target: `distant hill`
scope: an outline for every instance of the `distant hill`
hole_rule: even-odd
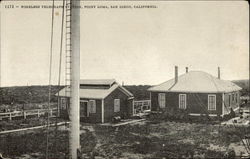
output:
[[[4,104],[17,103],[21,104],[22,103],[39,103],[48,102],[48,95],[49,87],[47,86],[16,86],[14,87],[4,87],[0,88],[0,104]],[[150,93],[146,90],[152,86],[148,85],[125,85],[124,87],[128,90],[134,95],[136,101],[137,100],[146,100],[150,99]],[[242,95],[246,95],[249,91],[249,80],[235,80],[231,82],[233,82],[242,88],[244,89],[241,91]],[[63,88],[63,86],[51,86],[51,101],[56,103],[57,99],[55,95],[59,90]]]
[[[150,93],[146,90],[150,87],[152,86],[149,85],[125,85],[127,86],[123,86],[128,90],[134,95],[136,101],[137,100],[149,100],[150,98]]]
[[[242,88],[242,92],[241,90],[242,95],[246,95],[249,91],[249,80],[233,80],[232,82],[236,84]]]
[[[0,88],[0,104],[21,103],[39,103],[48,102],[49,86],[17,86],[13,87],[4,87]],[[51,86],[51,101],[54,102],[58,99],[56,97],[55,95],[59,90],[63,88],[63,86],[57,87],[59,86]]]
[[[48,102],[48,97],[49,87],[47,86],[14,86],[12,87],[4,87],[0,88],[0,104],[7,104],[14,103],[18,104],[27,103],[39,103]],[[129,85],[127,86],[123,86],[127,89],[133,94],[134,94],[135,100],[143,100],[150,99],[150,95],[148,91],[146,90],[151,86],[147,85]],[[55,95],[59,90],[63,88],[63,86],[57,87],[59,86],[51,86],[51,101],[56,103],[57,99]]]

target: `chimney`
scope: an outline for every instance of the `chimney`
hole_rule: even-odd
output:
[[[178,66],[175,66],[175,83],[179,82],[178,81]]]
[[[220,67],[218,67],[218,79],[220,79]]]
[[[188,73],[188,67],[186,67],[186,73]]]

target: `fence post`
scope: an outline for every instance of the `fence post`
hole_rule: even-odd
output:
[[[38,108],[37,116],[38,114],[38,119],[40,117],[40,113]]]
[[[24,110],[23,116],[24,114],[24,119],[26,119],[26,112]]]
[[[50,116],[54,115],[53,114],[53,110],[51,108],[50,110]]]

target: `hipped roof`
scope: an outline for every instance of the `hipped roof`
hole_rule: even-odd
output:
[[[175,78],[174,78],[163,83],[152,87],[147,90],[151,91],[172,92],[187,92],[208,93],[223,93],[236,91],[241,90],[241,87],[240,87],[233,83],[229,81],[219,79],[205,72],[199,71],[191,71],[187,73],[179,76],[177,81],[179,82],[175,83]]]

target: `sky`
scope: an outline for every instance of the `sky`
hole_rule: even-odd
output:
[[[118,2],[114,1],[104,2],[97,1],[93,2],[87,1],[82,1],[81,4],[81,38],[80,42],[81,51],[80,66],[81,70],[80,75],[82,79],[116,79],[118,82],[130,85],[148,84],[153,85],[161,83],[174,77],[174,66],[178,66],[179,70],[179,75],[185,73],[185,67],[189,67],[190,71],[200,70],[211,74],[217,77],[217,67],[221,67],[221,78],[226,80],[249,79],[249,10],[248,3],[243,1],[178,1],[162,1]],[[48,1],[30,2],[6,2],[1,2],[1,81],[1,86],[46,85],[49,83],[49,64],[51,21],[51,9],[37,8],[21,8],[21,5],[50,5],[53,3]],[[55,12],[52,67],[52,84],[58,84],[58,75],[61,17],[61,9],[55,9]],[[122,8],[110,9],[96,8],[88,9],[83,7],[92,5],[103,5],[107,6],[116,5],[120,6],[125,5],[153,5],[157,8]],[[6,8],[6,4],[13,4],[20,7],[15,9]],[[60,82],[64,84],[64,68]],[[57,1],[56,5],[62,4],[61,1]],[[63,69],[65,60],[63,54]]]

